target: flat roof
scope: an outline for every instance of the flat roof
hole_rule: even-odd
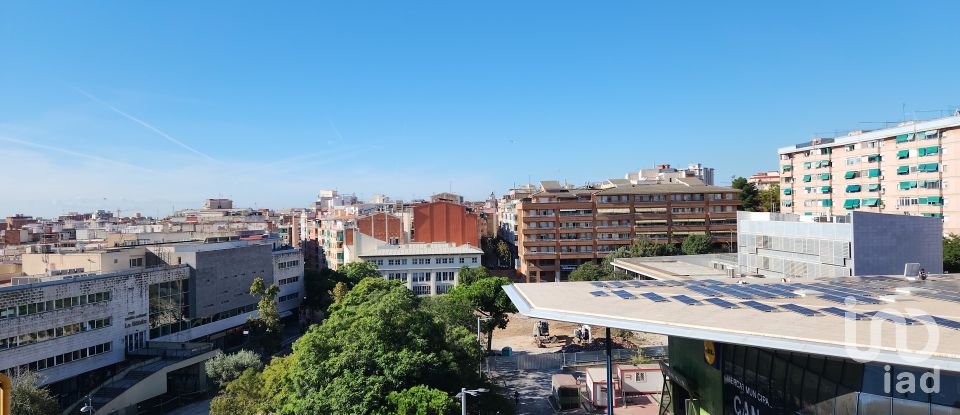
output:
[[[930,298],[943,293],[939,288],[960,291],[960,282],[951,276],[931,276],[926,282],[910,281],[902,277],[848,277],[841,279],[801,279],[790,284],[757,281],[744,287],[794,286],[789,290],[800,297],[747,300],[728,296],[716,297],[736,304],[739,308],[725,308],[704,302],[709,296],[692,291],[691,286],[708,287],[715,283],[717,287],[739,287],[739,284],[724,284],[719,281],[672,282],[671,286],[632,286],[654,282],[640,281],[615,282],[625,288],[599,287],[590,282],[526,283],[503,286],[520,313],[529,317],[721,342],[847,358],[859,357],[864,360],[923,367],[936,367],[950,371],[960,371],[960,330],[924,321],[909,325],[895,323],[878,316],[855,320],[823,312],[818,316],[807,316],[781,308],[787,303],[818,311],[831,307],[868,315],[879,311],[911,317],[925,315],[960,322],[960,295],[951,299]],[[885,284],[890,287],[872,299],[881,304],[857,303],[853,305],[839,304],[820,297],[828,293],[807,288],[798,288],[797,284],[818,284],[824,287],[856,286],[875,282]],[[765,312],[743,305],[743,301],[754,301],[771,306],[779,311]],[[688,305],[672,297],[681,294],[703,303],[699,305]],[[657,294],[669,300],[658,303],[644,297],[645,292]],[[620,290],[637,297],[625,300],[613,292]],[[854,354],[858,350],[870,350],[870,355]],[[880,330],[877,336],[870,334],[875,330]]]
[[[467,244],[458,246],[451,243],[411,243],[400,245],[378,245],[375,249],[368,252],[359,253],[358,256],[363,257],[394,256],[438,255],[471,254],[483,254],[482,250],[471,245]]]
[[[724,270],[714,268],[708,265],[713,261],[734,264],[738,262],[735,254],[706,254],[700,255],[652,257],[616,258],[612,263],[613,267],[621,268],[659,280],[691,280],[711,278],[725,278],[727,275]]]
[[[833,137],[827,139],[832,141],[814,145],[810,142],[789,146],[778,148],[778,154],[785,154],[812,149],[822,148],[880,139],[905,134],[950,128],[960,126],[960,115],[920,121],[915,121],[902,125],[865,132],[858,134]]]

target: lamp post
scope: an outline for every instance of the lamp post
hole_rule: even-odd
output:
[[[90,395],[87,395],[87,402],[80,410],[81,413],[86,413],[92,415],[96,412],[92,404],[92,400]]]
[[[493,317],[477,317],[477,339],[481,346],[481,349],[483,346],[481,340],[481,320],[486,321],[491,320]],[[482,365],[483,361],[479,362],[478,372],[478,376],[482,376]]]
[[[461,398],[461,415],[467,415],[466,404],[466,395],[474,396],[478,396],[480,392],[481,393],[485,393],[489,391],[488,389],[482,388],[471,390],[465,389],[467,388],[462,388],[460,393],[455,396]]]

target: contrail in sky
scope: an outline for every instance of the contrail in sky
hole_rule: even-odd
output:
[[[160,173],[160,172],[139,166],[119,161],[104,158],[97,156],[86,154],[63,148],[43,144],[35,143],[10,137],[0,136],[0,141],[4,141],[30,147],[57,152],[73,156],[100,162],[110,163],[138,169],[153,173]]]
[[[104,101],[78,87],[73,87],[77,92],[98,103],[105,106],[113,111],[130,120],[158,134],[169,141],[170,141],[187,150],[210,160],[215,161],[214,158],[202,152],[171,136],[163,131],[144,121],[127,113]]]

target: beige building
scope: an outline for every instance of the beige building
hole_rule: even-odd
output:
[[[146,247],[135,247],[133,248],[114,248],[83,252],[55,253],[31,253],[22,255],[22,272],[26,275],[41,275],[51,272],[81,269],[85,272],[102,272],[106,273],[127,270],[132,268],[145,269]]]
[[[779,149],[780,167],[781,208],[783,212],[817,216],[841,215],[854,210],[899,214],[918,215],[944,218],[944,233],[960,233],[960,168],[960,115],[931,120],[905,122],[895,127],[869,131],[856,131],[840,137],[815,139],[809,142]]]

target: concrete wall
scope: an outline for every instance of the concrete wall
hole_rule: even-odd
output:
[[[145,248],[130,248],[111,251],[80,252],[64,254],[45,254],[35,253],[22,255],[23,272],[27,275],[41,275],[49,271],[76,268],[82,268],[87,272],[112,272],[130,269],[130,258],[145,258]]]
[[[167,393],[167,375],[171,372],[196,364],[201,364],[215,356],[220,350],[214,350],[167,366],[135,384],[101,408],[96,408],[97,413],[125,415],[137,415],[136,405],[140,402]]]
[[[859,212],[853,213],[853,241],[854,275],[902,275],[905,263],[917,263],[929,273],[938,274],[943,272],[942,262],[943,252],[942,241],[943,223],[939,218]]]
[[[193,266],[195,270],[195,284],[191,289],[191,318],[207,316],[257,302],[249,293],[250,286],[256,277],[261,277],[267,283],[274,280],[273,272],[274,268],[270,245],[254,245],[243,247],[197,252],[184,257],[184,263]]]

